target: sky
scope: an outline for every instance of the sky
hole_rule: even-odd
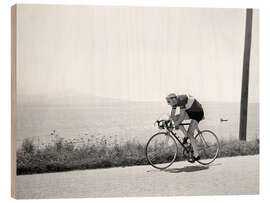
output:
[[[202,101],[235,102],[240,102],[241,89],[246,9],[169,8],[133,7],[107,7],[77,6],[19,5],[17,12],[17,95],[27,95],[33,97],[38,95],[53,96],[98,96],[136,101],[164,101],[164,97],[171,92],[178,94],[190,94]],[[259,102],[259,35],[258,10],[254,10],[253,21],[253,30],[250,69],[249,102]]]

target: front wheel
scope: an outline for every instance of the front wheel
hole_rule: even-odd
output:
[[[208,130],[205,130],[201,131],[195,136],[197,148],[201,159],[196,162],[199,162],[200,164],[207,165],[211,163],[215,160],[218,155],[220,147],[220,145],[217,137],[212,131]]]
[[[146,151],[146,156],[149,163],[150,164],[155,168],[160,169],[162,170],[167,168],[171,165],[172,165],[176,158],[177,152],[177,144],[174,138],[168,133],[163,132],[159,132],[151,137],[147,143],[145,153]]]

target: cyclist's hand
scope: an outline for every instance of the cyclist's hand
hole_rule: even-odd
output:
[[[164,129],[164,122],[162,121],[158,121],[158,127],[160,130]]]

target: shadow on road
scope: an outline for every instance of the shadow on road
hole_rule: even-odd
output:
[[[223,164],[220,163],[214,163],[213,165],[213,163],[209,166],[213,167],[211,166],[218,166]]]
[[[209,168],[209,166],[203,166],[196,165],[192,166],[188,166],[181,168],[177,168],[165,169],[164,172],[176,173],[187,172],[193,172],[203,170],[205,170]]]
[[[221,163],[214,163],[216,164],[212,164],[208,166],[197,165],[187,166],[186,166],[182,168],[169,168],[164,170],[160,170],[156,169],[149,170],[146,172],[168,172],[172,173],[189,172],[194,172],[202,170],[205,170],[209,168],[210,167],[222,165]]]

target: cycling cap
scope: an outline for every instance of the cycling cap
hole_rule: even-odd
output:
[[[166,98],[166,99],[170,99],[175,98],[177,97],[175,93],[170,93]]]

